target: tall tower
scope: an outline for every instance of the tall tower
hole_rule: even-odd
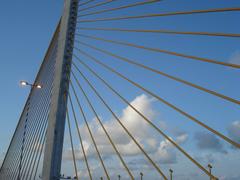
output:
[[[74,40],[74,36],[76,25],[78,6],[78,0],[64,0],[64,9],[59,28],[58,44],[57,51],[55,68],[55,72],[53,84],[53,88],[51,104],[50,108],[49,117],[45,147],[44,155],[43,168],[42,177],[43,175],[43,180],[52,180],[59,179],[60,175],[63,145],[65,124],[68,91],[69,87],[69,83],[68,76],[70,75],[72,55],[73,49]]]

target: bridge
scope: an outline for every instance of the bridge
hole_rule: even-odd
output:
[[[62,14],[34,82],[21,81],[21,86],[31,86],[30,91],[0,169],[0,180],[19,180],[102,179],[166,179],[211,179],[240,179],[240,132],[240,87],[239,83],[240,77],[240,27],[238,21],[240,17],[240,2],[227,0],[215,1],[200,0],[196,1],[162,0],[65,0]]]

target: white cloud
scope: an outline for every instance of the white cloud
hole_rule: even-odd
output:
[[[147,122],[128,105],[122,112],[121,116],[119,118],[124,125],[137,140],[141,145],[148,153],[154,157],[154,160],[163,163],[176,163],[176,154],[173,150],[174,148],[169,141],[165,140],[161,140],[159,136]],[[141,152],[134,142],[124,131],[115,119],[111,119],[108,121],[104,121],[104,125],[111,137],[116,146],[121,154],[125,156],[136,156],[141,154]],[[96,119],[94,118],[89,124],[94,133],[95,138],[100,152],[102,152],[104,156],[110,156],[116,153],[111,146],[104,132],[99,124],[98,124]],[[150,98],[143,94],[135,98],[135,99],[130,103],[150,120],[157,119],[157,112],[155,112],[152,106],[154,100]],[[88,133],[86,126],[82,126],[80,129],[83,135],[84,144],[84,148],[88,157],[96,157],[96,152]],[[188,137],[187,133],[181,132],[176,135],[176,142],[180,144],[184,143]],[[83,155],[80,146],[76,152],[77,154],[77,159],[83,160]],[[64,154],[64,159],[72,159],[71,150],[69,149]],[[166,124],[162,121],[158,121],[162,129],[166,129]]]
[[[161,163],[167,164],[172,163],[176,163],[177,159],[175,151],[174,152],[173,147],[171,143],[167,140],[161,142],[159,148],[158,146],[157,152],[154,154],[155,158],[153,158]]]
[[[227,152],[224,148],[221,142],[215,135],[204,132],[197,132],[195,135],[196,143],[197,141],[197,146],[199,149],[206,150],[210,150],[223,153],[227,153]]]
[[[228,133],[231,138],[235,141],[239,143],[240,143],[240,121],[234,121],[229,127],[228,129]]]
[[[235,51],[237,52],[233,53],[234,54],[230,57],[229,62],[231,63],[240,65],[240,51]]]
[[[177,135],[176,141],[178,144],[182,144],[186,142],[188,138],[188,134],[184,133],[180,134],[178,137]]]

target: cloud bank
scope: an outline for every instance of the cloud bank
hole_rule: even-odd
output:
[[[209,133],[203,132],[198,132],[195,134],[195,138],[197,145],[198,148],[204,150],[210,150],[223,153],[227,153],[224,149],[224,148],[220,140],[214,135]]]
[[[240,121],[234,121],[228,128],[228,133],[231,138],[235,141],[239,143],[240,143]]]
[[[237,52],[233,53],[234,54],[230,57],[229,62],[231,63],[240,65],[240,51],[235,51]]]
[[[120,120],[124,125],[144,148],[151,157],[157,162],[166,164],[177,163],[177,156],[174,148],[169,141],[160,139],[160,136],[156,134],[149,124],[141,117],[128,105],[122,112],[120,116]],[[115,119],[111,119],[107,121],[103,121],[104,125],[111,137],[116,146],[121,154],[126,157],[132,157],[142,155],[142,153],[131,138],[126,134]],[[97,122],[95,118],[90,122],[90,126],[94,133],[99,150],[106,159],[116,154],[113,148],[112,148],[101,127]],[[152,104],[154,100],[143,94],[134,99],[131,103],[134,107],[144,114],[148,119],[152,120],[157,119],[157,112],[153,109]],[[96,152],[94,148],[91,140],[88,135],[88,131],[85,125],[79,128],[83,135],[84,148],[87,154],[88,158],[96,157]],[[183,132],[178,132],[175,141],[180,144],[186,142],[188,138],[187,134]],[[72,160],[71,150],[69,149],[65,151],[63,156],[64,160]],[[75,150],[77,154],[77,160],[84,160],[80,145],[79,148]],[[166,129],[166,124],[162,121],[158,121],[162,129]]]

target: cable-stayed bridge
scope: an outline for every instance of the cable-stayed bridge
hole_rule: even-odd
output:
[[[227,1],[216,2],[202,1],[135,0],[131,1],[115,0],[65,0],[63,12],[34,83],[21,81],[22,86],[31,86],[30,92],[2,164],[0,174],[0,180],[24,180],[41,179],[45,180],[70,179],[232,179],[240,178],[237,170],[240,163],[240,123],[239,119],[240,111],[240,87],[238,83],[240,72],[240,58],[239,51],[240,27],[237,22],[240,17],[240,3]],[[230,53],[231,57],[226,56]]]

